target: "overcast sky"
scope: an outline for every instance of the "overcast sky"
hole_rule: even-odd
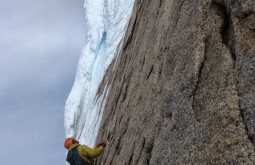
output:
[[[81,0],[0,0],[0,143],[1,147],[0,154],[0,165],[61,165],[65,164],[65,150],[63,147],[63,142],[65,138],[64,121],[64,108],[66,100],[73,84],[77,64],[84,42],[84,21]]]

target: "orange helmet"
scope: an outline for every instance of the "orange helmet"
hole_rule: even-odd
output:
[[[64,143],[64,147],[67,149],[69,149],[69,148],[72,144],[79,143],[78,141],[72,138],[67,138]]]

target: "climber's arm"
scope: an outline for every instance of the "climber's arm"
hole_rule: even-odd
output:
[[[104,147],[103,146],[99,146],[94,148],[93,149],[85,145],[80,145],[78,149],[80,154],[86,157],[87,156],[91,158],[95,158],[99,156],[104,150]]]

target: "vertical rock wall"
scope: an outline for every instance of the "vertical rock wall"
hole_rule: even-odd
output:
[[[189,164],[255,164],[255,39],[255,0],[136,0],[134,10],[120,55],[114,61],[109,68],[99,90],[99,94],[105,85],[109,84],[111,88],[108,97],[98,139],[106,139],[110,142],[105,152],[97,161],[97,165],[123,165],[128,164],[132,165]]]

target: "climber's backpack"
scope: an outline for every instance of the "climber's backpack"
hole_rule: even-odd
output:
[[[67,156],[66,161],[70,163],[70,165],[85,165],[87,164],[82,158],[79,154],[77,148],[79,146],[76,146],[76,147],[69,151],[68,152]]]

